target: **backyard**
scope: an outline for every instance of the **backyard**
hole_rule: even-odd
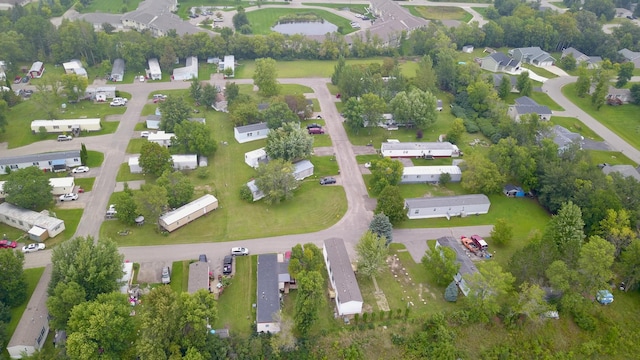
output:
[[[228,328],[233,336],[238,335],[248,336],[254,333],[255,310],[252,308],[252,304],[256,303],[257,275],[256,271],[257,267],[257,256],[235,257],[235,272],[230,284],[219,297],[218,302],[218,319],[213,325],[214,329]]]

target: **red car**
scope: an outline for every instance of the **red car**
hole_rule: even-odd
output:
[[[9,240],[0,240],[0,248],[16,248],[17,246],[17,242]]]

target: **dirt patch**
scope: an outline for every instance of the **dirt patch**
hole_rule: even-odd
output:
[[[202,185],[200,186],[196,186],[194,189],[194,190],[199,191],[204,191],[206,193],[211,193],[212,191],[212,189],[210,185]]]
[[[416,283],[409,274],[407,269],[403,267],[402,263],[397,255],[387,257],[387,262],[394,277],[403,289],[403,296],[402,300],[406,302],[408,305],[413,306],[420,304],[426,305],[429,299],[429,298],[436,299],[436,295],[432,292],[426,284],[420,283]]]

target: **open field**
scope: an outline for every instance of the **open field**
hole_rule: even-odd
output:
[[[640,150],[640,118],[638,115],[640,112],[640,106],[632,104],[627,104],[620,106],[611,106],[603,105],[598,111],[591,103],[591,97],[580,98],[576,96],[575,87],[575,83],[565,85],[562,89],[563,94],[571,101],[591,116],[611,130],[635,148]]]
[[[138,7],[138,5],[141,0],[102,0],[100,1],[91,1],[88,5],[81,8],[81,13],[91,13],[96,12],[118,14],[123,13],[134,10]]]
[[[285,15],[300,14],[313,14],[337,26],[340,34],[345,35],[353,32],[357,30],[350,25],[351,21],[328,11],[310,8],[298,8],[294,9],[278,8],[264,8],[259,10],[248,12],[246,13],[252,29],[253,34],[260,35],[265,35],[274,31],[270,28],[277,24],[279,19]]]
[[[637,166],[637,164],[622,153],[618,152],[609,151],[593,150],[586,150],[589,154],[591,159],[591,163],[594,165],[605,163],[612,165],[628,165]]]
[[[550,121],[552,123],[556,125],[562,126],[573,132],[577,133],[581,135],[586,138],[596,141],[604,141],[601,137],[588,127],[579,120],[575,118],[565,117],[553,116]]]
[[[10,339],[14,332],[17,326],[38,283],[44,271],[44,268],[33,268],[31,269],[25,269],[24,272],[27,284],[27,295],[26,299],[23,304],[17,307],[10,309],[11,319],[6,330],[7,332],[7,339]],[[6,349],[2,349],[2,351],[6,352]]]
[[[230,285],[224,289],[218,300],[218,319],[213,325],[214,329],[228,328],[234,334],[247,336],[252,334],[256,314],[251,304],[256,303],[257,275],[257,260],[258,256],[251,256],[243,257],[235,257],[235,272]]]
[[[473,15],[458,7],[441,6],[437,7],[428,6],[402,6],[409,10],[412,15],[426,19],[431,20],[457,20],[465,23],[470,21],[473,17]]]

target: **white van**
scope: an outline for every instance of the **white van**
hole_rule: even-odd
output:
[[[231,250],[231,255],[236,256],[245,256],[249,254],[249,250],[247,248],[241,247],[233,247]]]

